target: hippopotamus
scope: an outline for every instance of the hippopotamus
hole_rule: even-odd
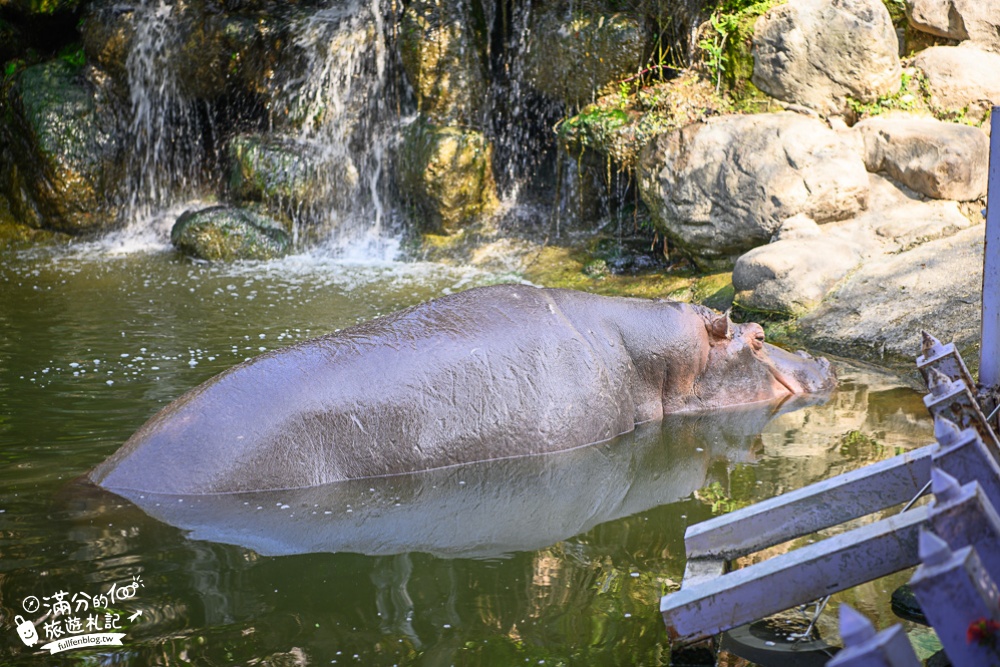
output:
[[[701,306],[670,301],[600,296],[576,291],[519,285],[499,285],[471,289],[430,301],[365,323],[265,354],[230,369],[179,397],[143,425],[117,452],[89,473],[90,480],[106,489],[188,495],[263,491],[311,487],[339,481],[415,472],[480,461],[550,453],[605,441],[671,413],[711,410],[831,390],[836,379],[828,360],[784,351],[765,342],[764,330],[757,323],[735,324],[727,316]]]

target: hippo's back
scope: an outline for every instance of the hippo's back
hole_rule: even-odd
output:
[[[271,352],[233,368],[186,393],[151,419],[116,453],[91,473],[91,479],[105,488],[180,494],[216,493],[304,487],[346,479],[409,472],[474,461],[555,451],[606,439],[633,428],[634,410],[629,386],[631,366],[614,327],[595,320],[592,327],[570,322],[546,289],[507,285],[475,289],[433,301],[340,332]]]

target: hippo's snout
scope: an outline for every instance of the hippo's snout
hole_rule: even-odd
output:
[[[771,370],[776,379],[793,394],[816,394],[825,393],[833,390],[836,384],[836,375],[830,362],[824,357],[815,358],[804,351],[799,350],[795,353],[791,353],[771,345],[767,346],[768,357],[772,364]]]

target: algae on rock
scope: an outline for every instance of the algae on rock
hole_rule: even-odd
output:
[[[406,129],[400,158],[401,184],[419,213],[421,227],[428,231],[455,232],[465,225],[488,215],[496,209],[498,202],[492,168],[492,149],[487,139],[481,132],[448,126],[438,126],[418,120]]]
[[[544,6],[533,18],[527,65],[528,79],[536,89],[551,98],[572,106],[587,103],[606,90],[609,85],[639,71],[645,61],[648,38],[643,22],[625,13],[603,13],[599,10],[587,11],[583,9],[568,15],[558,4]]]
[[[4,136],[5,155],[0,168],[0,187],[4,187],[14,215],[30,226],[80,234],[108,229],[116,224],[118,211],[115,199],[124,172],[121,139],[114,103],[97,70],[75,67],[60,59],[26,68],[15,74],[6,94],[6,108],[0,120],[0,131]]]
[[[213,261],[229,261],[245,259],[264,260],[283,256],[291,249],[291,237],[280,224],[271,219],[248,210],[221,206],[193,211],[187,211],[178,218],[171,232],[171,242],[179,251],[191,257]]]
[[[401,20],[400,53],[404,69],[416,96],[418,110],[434,123],[478,125],[485,110],[487,84],[484,64],[485,38],[474,29],[478,22],[473,7],[474,3],[464,0],[445,2],[433,0],[415,0],[406,7]]]

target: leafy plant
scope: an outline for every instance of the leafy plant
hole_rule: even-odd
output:
[[[63,47],[58,53],[58,58],[72,66],[78,68],[83,66],[87,60],[81,43],[75,43]]]
[[[720,90],[724,73],[734,74],[734,58],[740,43],[748,40],[752,32],[753,25],[757,18],[773,7],[781,3],[785,0],[729,0],[720,4],[709,20],[712,33],[699,41],[698,46],[705,54],[704,63],[715,76],[717,93]]]

